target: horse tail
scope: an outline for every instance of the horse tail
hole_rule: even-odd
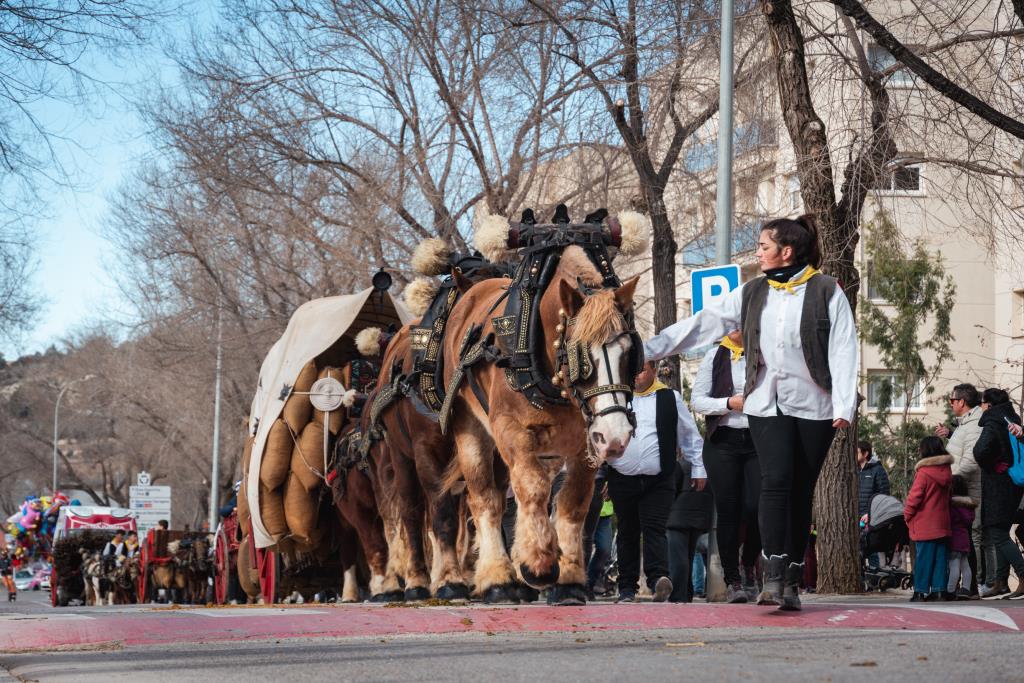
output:
[[[455,487],[463,479],[463,474],[457,458],[453,458],[447,467],[440,481],[439,494],[444,495],[452,492]]]

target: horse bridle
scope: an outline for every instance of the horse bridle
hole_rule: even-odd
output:
[[[554,345],[556,349],[556,372],[551,381],[556,385],[565,385],[561,392],[564,399],[571,395],[580,407],[588,428],[600,417],[619,412],[624,413],[635,432],[637,426],[635,414],[632,407],[633,388],[631,384],[618,383],[600,384],[590,389],[582,390],[578,384],[588,379],[594,370],[590,357],[590,344],[568,341],[569,329],[575,325],[577,318],[569,318],[563,308],[558,311],[560,321],[556,326],[556,332],[560,335]],[[601,349],[610,379],[611,375],[611,364],[607,348],[608,344],[613,343],[624,336],[628,336],[631,344],[629,370],[635,377],[634,367],[638,348],[642,348],[639,336],[635,331],[627,330],[622,332],[609,342],[602,344]],[[588,401],[603,394],[611,394],[613,404],[594,413]],[[624,403],[619,403],[617,394],[622,393],[628,397]],[[564,373],[567,367],[569,372],[568,376]]]

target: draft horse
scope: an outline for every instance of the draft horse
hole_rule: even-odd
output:
[[[479,546],[474,592],[488,602],[517,600],[516,577],[537,589],[552,588],[548,600],[555,604],[582,604],[586,602],[582,528],[593,490],[595,469],[608,457],[621,456],[636,426],[631,407],[633,378],[642,363],[642,347],[633,323],[633,297],[638,278],[621,285],[611,268],[611,259],[600,240],[610,229],[601,224],[606,213],[589,216],[584,225],[570,226],[563,206],[558,208],[563,220],[555,225],[514,224],[505,241],[509,246],[528,238],[524,258],[513,281],[487,280],[468,290],[452,312],[444,345],[445,374],[451,406],[441,414],[442,425],[455,441],[455,462],[446,481],[449,485],[464,476]],[[500,527],[506,492],[496,484],[494,452],[507,467],[518,508],[511,559],[505,550]],[[553,477],[564,463],[567,476],[555,499],[553,524],[548,509]],[[630,226],[645,220],[635,213]],[[501,317],[499,307],[504,300],[506,315]]]

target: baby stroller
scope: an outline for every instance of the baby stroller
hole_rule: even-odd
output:
[[[872,498],[866,524],[862,530],[860,540],[861,558],[865,591],[876,590],[882,591],[897,587],[907,589],[913,584],[913,574],[901,569],[903,553],[908,547],[910,542],[908,529],[903,515],[904,509],[902,502],[890,495],[878,494]],[[883,553],[885,557],[884,565],[876,569],[869,566],[868,557],[876,553]]]

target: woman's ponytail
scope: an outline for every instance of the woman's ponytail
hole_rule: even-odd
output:
[[[823,260],[818,227],[814,216],[810,214],[804,214],[795,219],[781,218],[772,220],[764,224],[761,230],[772,231],[772,239],[781,247],[790,246],[793,250],[794,262],[801,265],[809,265],[820,269]]]

